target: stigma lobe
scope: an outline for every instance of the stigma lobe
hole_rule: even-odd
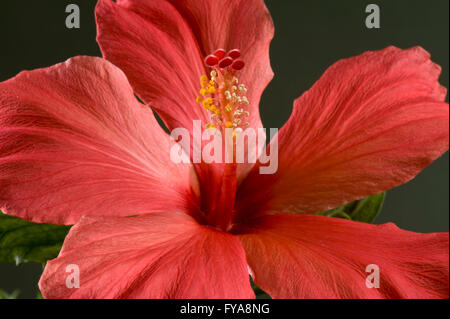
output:
[[[205,66],[212,68],[218,67],[222,69],[230,68],[230,71],[239,71],[243,69],[245,65],[244,61],[242,59],[238,59],[241,57],[241,52],[237,49],[233,49],[227,52],[223,49],[218,49],[212,54],[208,55],[205,59]]]

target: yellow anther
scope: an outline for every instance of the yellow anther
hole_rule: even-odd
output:
[[[247,89],[244,84],[239,83],[238,77],[233,76],[226,70],[219,70],[221,71],[212,70],[210,74],[200,76],[201,87],[199,91],[200,93],[196,100],[209,114],[208,115],[211,124],[206,125],[207,129],[221,130],[227,128],[233,128],[233,136],[236,136],[245,129],[244,126],[250,125],[243,120],[250,115],[245,109],[244,103],[249,104],[247,97],[244,96]]]
[[[203,87],[200,91],[200,94],[203,96],[207,96],[208,95],[208,91],[204,88]]]
[[[205,109],[209,109],[210,107],[211,102],[210,104],[209,101],[205,100],[202,102],[202,104]]]
[[[208,92],[211,94],[215,93],[216,92],[216,88],[213,86],[209,86],[208,88]]]
[[[205,85],[208,81],[208,77],[206,75],[202,75],[200,79],[202,87],[203,86],[205,86]]]

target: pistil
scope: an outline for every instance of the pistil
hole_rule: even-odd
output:
[[[230,128],[232,131],[232,144],[225,150],[234,156],[232,163],[224,164],[220,190],[216,195],[214,207],[207,214],[208,224],[226,231],[230,229],[234,213],[234,206],[236,190],[236,179],[237,165],[235,161],[233,149],[235,142],[235,137],[243,131],[249,124],[247,120],[250,114],[247,108],[249,101],[246,96],[247,88],[244,84],[239,82],[238,74],[245,67],[245,63],[241,58],[241,53],[238,49],[234,49],[227,52],[221,48],[212,53],[205,58],[205,64],[211,71],[209,76],[203,75],[200,80],[201,86],[200,95],[197,99],[197,103],[210,113],[210,118],[211,122],[206,124],[206,129],[220,131],[222,137],[227,138]]]
[[[244,61],[240,59],[241,55],[240,51],[236,49],[231,50],[227,53],[225,50],[219,49],[212,54],[206,57],[205,62],[206,66],[212,69],[209,76],[203,75],[200,80],[201,84],[200,95],[197,99],[197,103],[210,113],[210,118],[211,122],[206,124],[206,129],[219,130],[223,133],[225,128],[232,128],[234,137],[242,131],[250,124],[246,121],[250,114],[246,109],[249,104],[248,98],[246,96],[247,89],[244,83],[239,83],[238,75],[239,71],[243,69],[245,65]]]

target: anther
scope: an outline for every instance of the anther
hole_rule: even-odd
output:
[[[208,89],[208,91],[210,94],[214,94],[216,92],[216,88],[214,86],[210,86]]]
[[[244,127],[250,125],[244,122],[244,115],[249,118],[249,112],[245,111],[243,107],[249,104],[247,97],[243,95],[248,91],[244,84],[239,84],[237,73],[235,71],[241,70],[246,64],[240,59],[241,55],[240,51],[236,49],[231,50],[227,52],[220,48],[205,58],[205,65],[212,68],[210,72],[210,77],[203,75],[200,79],[201,88],[200,93],[196,100],[209,114],[211,121],[207,128],[219,130],[226,128],[232,128],[237,135]]]

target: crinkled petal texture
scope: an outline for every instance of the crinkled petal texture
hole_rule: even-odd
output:
[[[237,200],[241,218],[253,214],[262,214],[268,211],[306,213],[317,213],[369,195],[379,193],[408,181],[448,149],[449,119],[449,106],[444,101],[447,92],[438,82],[440,67],[432,63],[428,53],[419,47],[406,50],[390,47],[380,51],[368,52],[356,57],[340,61],[330,67],[313,87],[295,102],[293,113],[278,135],[278,171],[272,175],[259,175],[259,168],[255,166],[239,191]]]
[[[306,214],[279,214],[260,217],[244,229],[245,234],[239,236],[247,255],[247,259],[256,284],[274,298],[449,298],[449,240],[448,233],[420,234],[401,230],[391,223],[379,226],[340,219]],[[370,282],[369,286],[377,285],[373,265],[379,266],[379,288],[367,288],[366,279]]]
[[[205,69],[203,59],[218,48],[230,49],[239,48],[247,65],[238,75],[240,82],[245,83],[249,90],[247,96],[250,102],[248,109],[250,113],[249,123],[253,127],[262,127],[259,112],[259,102],[263,91],[273,76],[269,56],[269,46],[274,33],[272,19],[262,0],[197,0],[193,1],[177,0],[155,0],[149,1],[127,0],[119,0],[115,3],[110,0],[99,0],[96,10],[98,33],[98,42],[104,57],[118,66],[124,71],[139,97],[157,111],[170,130],[177,128],[185,128],[192,132],[193,120],[202,120],[203,126],[211,121],[207,112],[195,102],[200,90],[200,76],[210,72]],[[212,165],[195,165],[201,183],[203,198],[210,198],[220,191],[220,181],[224,167]],[[237,177],[239,182],[247,175],[253,164],[246,163],[238,166]],[[211,207],[209,202],[204,209],[208,211]]]
[[[73,224],[83,215],[127,216],[165,208],[191,210],[196,207],[196,178],[191,165],[173,164],[169,158],[170,139],[158,124],[150,108],[138,102],[124,74],[109,62],[99,58],[77,57],[52,67],[21,73],[14,78],[0,84],[0,207],[5,213],[37,222],[64,224]]]
[[[39,284],[44,298],[253,298],[254,294],[249,282],[245,253],[238,239],[231,235],[200,225],[189,216],[182,213],[155,213],[136,217],[84,217],[71,230],[58,257],[48,262]],[[73,275],[79,269],[79,288],[67,288],[76,282],[72,276],[66,286],[66,281],[71,271]],[[78,269],[74,270],[73,265],[77,265]]]

